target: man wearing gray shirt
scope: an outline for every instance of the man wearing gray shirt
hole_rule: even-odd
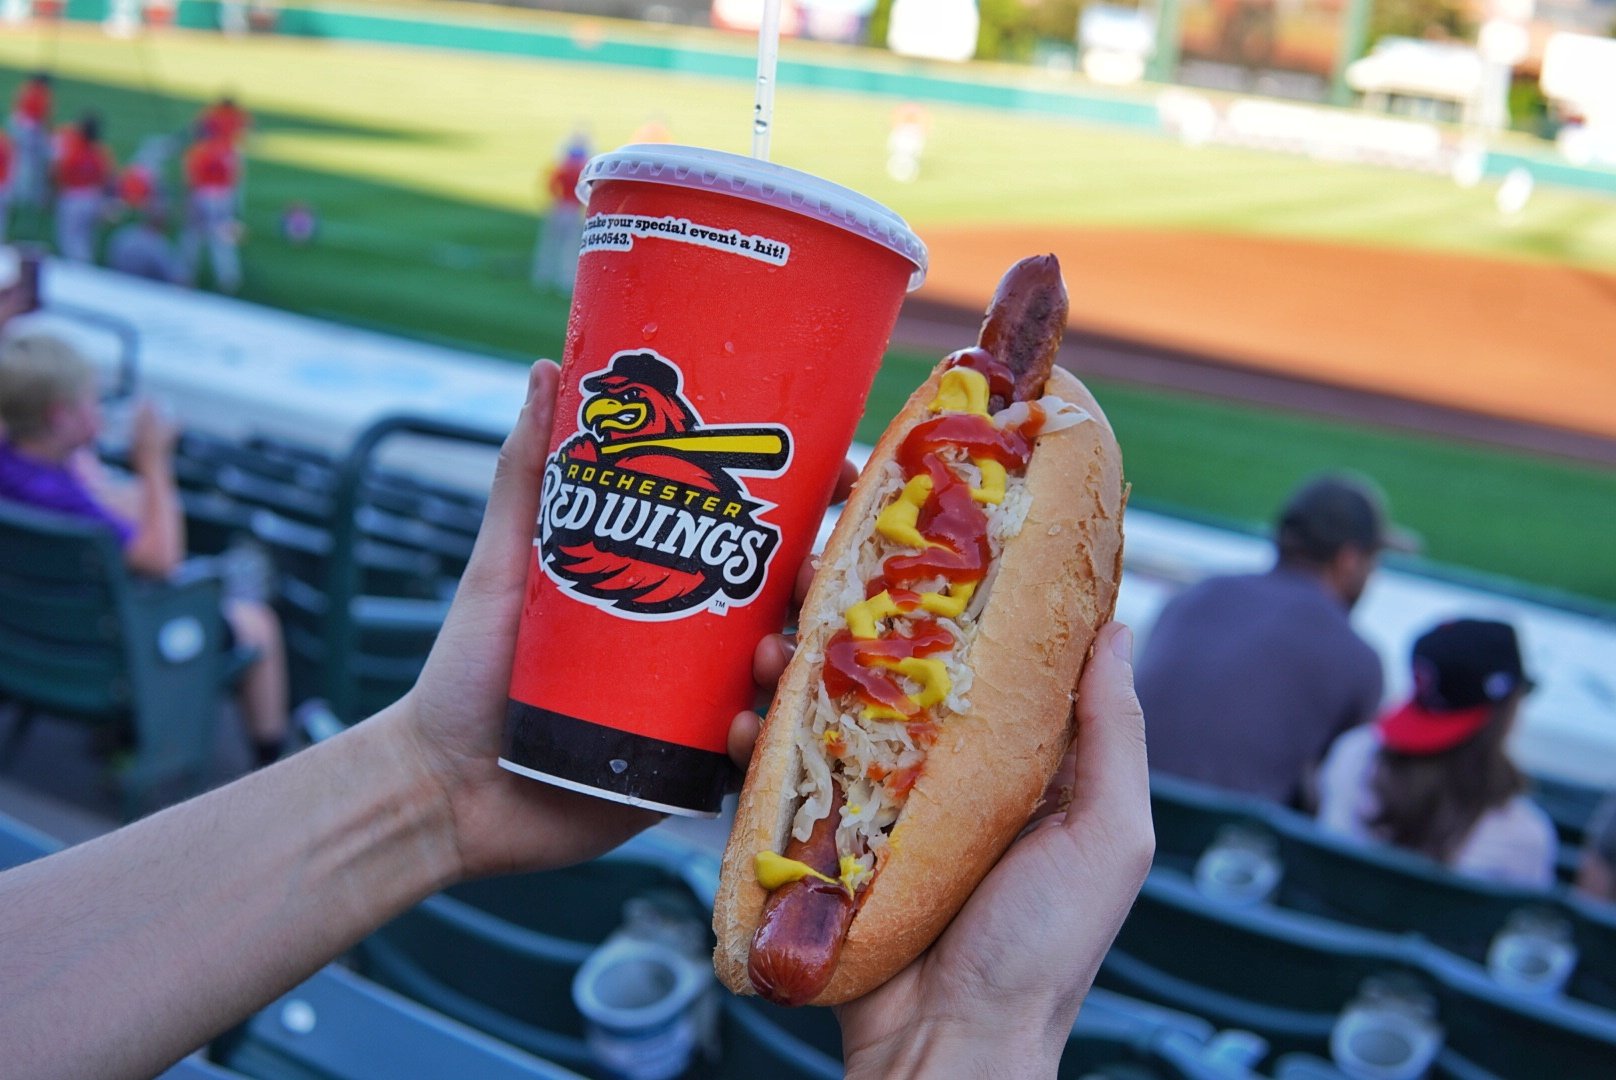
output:
[[[1336,735],[1371,718],[1380,704],[1384,681],[1378,654],[1351,629],[1349,612],[1362,593],[1389,536],[1381,500],[1369,485],[1344,474],[1327,474],[1310,480],[1290,496],[1276,528],[1277,563],[1268,573],[1211,578],[1182,592],[1163,609],[1142,651],[1136,670],[1138,693],[1145,712],[1151,769],[1294,805],[1308,804],[1311,775]]]

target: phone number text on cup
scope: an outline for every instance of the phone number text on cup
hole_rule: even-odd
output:
[[[632,249],[636,238],[656,238],[697,245],[738,255],[777,266],[785,266],[791,252],[788,244],[761,236],[743,234],[733,229],[720,229],[675,217],[651,217],[639,215],[597,214],[586,218],[579,255],[600,251],[627,251]]]

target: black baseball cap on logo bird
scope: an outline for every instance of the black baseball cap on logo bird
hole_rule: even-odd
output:
[[[679,393],[679,375],[675,368],[652,352],[618,354],[614,357],[608,370],[585,379],[581,385],[585,391],[610,393],[630,385],[644,385],[670,397]]]

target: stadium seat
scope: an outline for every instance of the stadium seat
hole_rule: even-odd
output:
[[[1257,830],[1273,839],[1282,874],[1271,902],[1281,907],[1375,930],[1416,934],[1459,956],[1482,964],[1495,937],[1518,914],[1542,910],[1567,923],[1580,958],[1566,991],[1573,997],[1616,1010],[1616,908],[1578,898],[1564,890],[1544,891],[1464,877],[1417,855],[1384,845],[1367,844],[1326,832],[1304,815],[1170,777],[1152,778],[1152,801],[1158,841],[1158,865],[1189,873],[1203,849],[1230,825]]]
[[[1436,1018],[1447,1033],[1439,1068],[1457,1076],[1600,1076],[1590,1062],[1616,1062],[1616,1015],[1573,1000],[1531,998],[1502,990],[1481,968],[1417,938],[1392,936],[1267,907],[1232,907],[1207,901],[1187,880],[1169,869],[1153,871],[1101,971],[1106,986],[1206,1017],[1217,1024],[1253,1031],[1269,1040],[1278,1052],[1324,1053],[1337,1016],[1369,979],[1391,980],[1414,989],[1436,1003]]]
[[[372,983],[350,971],[330,965],[259,1013],[235,1036],[223,1040],[216,1056],[228,1067],[253,1080],[395,1080],[399,1078],[476,1078],[480,1080],[583,1080],[577,1074],[503,1044]]]
[[[0,871],[37,859],[61,849],[63,844],[15,818],[0,812]]]
[[[1401,941],[1391,936],[1258,907],[1232,908],[1204,899],[1185,877],[1161,868],[1152,872],[1100,971],[1101,986],[1203,1017],[1218,1026],[1252,1031],[1268,1039],[1278,1050],[1321,1050],[1340,1010],[1354,998],[1365,979],[1388,974],[1421,980],[1423,976]]]
[[[1225,792],[1212,787],[1157,772],[1151,776],[1152,814],[1156,837],[1156,864],[1190,872],[1201,855],[1225,828],[1236,827],[1268,833],[1274,831],[1271,816],[1276,807],[1266,801],[1243,795]]]
[[[1562,998],[1537,998],[1506,992],[1480,970],[1437,949],[1424,948],[1423,963],[1438,979],[1439,1018],[1446,1029],[1446,1046],[1438,1067],[1451,1075],[1478,1080],[1509,1080],[1516,1077],[1607,1078],[1616,1074],[1616,1013]]]
[[[360,434],[339,464],[332,499],[332,535],[328,571],[323,583],[328,602],[324,628],[325,666],[328,675],[326,697],[334,713],[350,722],[365,715],[362,686],[347,676],[377,655],[366,650],[364,608],[352,600],[364,595],[366,547],[376,542],[364,537],[362,508],[365,489],[374,472],[377,453],[388,441],[400,436],[446,443],[498,447],[505,434],[423,417],[397,416],[380,419]],[[416,655],[423,661],[427,651],[423,647]]]
[[[1614,793],[1601,788],[1544,776],[1533,776],[1531,796],[1549,815],[1554,822],[1562,845],[1574,850],[1582,847],[1589,822],[1603,800]]]
[[[839,1080],[843,1075],[840,1029],[831,1010],[815,1008],[785,1009],[754,998],[734,996],[725,992],[720,1005],[720,1032],[721,1056],[714,1080],[752,1080],[761,1076],[774,1080]]]
[[[1464,877],[1420,856],[1385,845],[1371,845],[1326,833],[1304,818],[1279,832],[1279,854],[1285,870],[1278,898],[1281,906],[1367,927],[1397,932],[1415,932],[1476,963],[1484,962],[1490,943],[1513,915],[1524,909],[1553,905],[1553,896],[1547,892]]]
[[[362,942],[359,951],[364,971],[376,980],[420,1002],[516,1046],[576,1068],[588,1061],[582,1021],[570,997],[573,976],[593,950],[621,925],[626,901],[652,896],[705,929],[709,910],[691,886],[709,871],[699,864],[712,859],[680,843],[647,833],[603,858],[568,869],[464,883],[425,901]]]
[[[181,795],[198,789],[210,759],[221,694],[241,662],[227,650],[219,579],[205,566],[191,562],[172,582],[152,583],[129,575],[113,535],[97,525],[8,503],[0,505],[0,694],[22,707],[5,747],[0,749],[0,768],[9,765],[33,717],[42,713],[111,728],[131,741],[131,758],[120,771],[126,816],[138,815],[161,784],[177,783]]]

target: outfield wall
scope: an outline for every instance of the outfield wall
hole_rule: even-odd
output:
[[[547,19],[467,5],[461,11],[441,4],[417,9],[367,5],[318,4],[281,7],[276,30],[285,35],[417,47],[427,47],[750,81],[756,78],[756,58],[748,39],[738,38],[735,50],[716,47],[713,35],[636,33],[634,23]],[[941,65],[887,61],[882,53],[872,53],[867,64],[781,56],[777,73],[778,84],[1031,113],[1148,131],[1161,131],[1154,103],[1147,97],[1120,97],[1082,85],[1069,90],[1027,85],[1037,77],[1036,69],[1027,69],[1024,78],[956,77]],[[218,0],[180,0],[175,22],[184,29],[211,30],[219,28]],[[67,16],[75,20],[100,21],[108,8],[107,0],[68,0]]]
[[[656,33],[623,21],[559,17],[465,3],[302,3],[281,7],[276,30],[283,35],[410,47],[436,48],[569,63],[583,63],[742,81],[755,79],[755,57],[748,40],[679,28]],[[1104,89],[1082,80],[1056,81],[1036,69],[984,64],[956,65],[900,60],[883,52],[799,43],[779,60],[779,84],[891,98],[1008,111],[1160,134],[1168,133],[1157,100],[1158,86],[1142,85],[1131,93]],[[1542,153],[1496,149],[1486,156],[1483,175],[1497,177],[1525,167],[1539,183],[1616,196],[1616,170],[1576,166],[1546,148]],[[220,25],[219,0],[177,0],[176,24],[185,29],[215,31]],[[67,0],[67,18],[92,23],[104,19],[111,0]]]

